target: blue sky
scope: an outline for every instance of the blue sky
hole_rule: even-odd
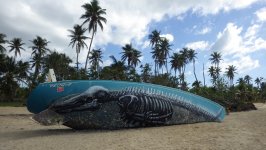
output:
[[[143,55],[141,59],[143,64],[148,63],[153,64],[150,53],[151,49],[149,45],[148,36],[154,28],[162,32],[160,33],[170,40],[172,45],[172,49],[171,53],[179,51],[182,47],[187,47],[195,49],[197,53],[196,72],[199,79],[202,80],[202,64],[205,63],[206,70],[210,65],[208,59],[213,51],[221,52],[223,60],[221,66],[223,71],[229,65],[236,65],[238,74],[237,73],[236,78],[250,74],[254,80],[257,76],[266,78],[265,74],[266,56],[266,1],[260,0],[188,0],[171,0],[167,1],[163,0],[136,0],[132,1],[122,0],[100,0],[100,5],[106,9],[107,15],[106,14],[107,23],[104,27],[104,31],[99,30],[93,43],[93,48],[101,48],[104,52],[104,63],[101,65],[108,65],[111,63],[110,54],[120,58],[121,47],[128,43],[132,43],[134,47],[141,51]],[[79,18],[84,12],[80,5],[90,1],[82,0],[77,1],[71,0],[44,0],[40,1],[30,0],[20,0],[12,1],[0,0],[0,32],[6,34],[8,38],[19,37],[23,39],[27,46],[25,51],[20,58],[25,60],[30,59],[30,49],[28,48],[31,44],[29,41],[39,35],[51,41],[49,48],[66,54],[75,61],[75,50],[68,47],[69,39],[67,30],[72,28],[74,24],[79,24],[83,22]],[[187,79],[190,84],[195,80],[192,71],[192,63],[187,67]],[[80,55],[80,61],[84,64],[87,50],[83,50]],[[205,70],[205,76],[209,74]],[[209,76],[206,80],[209,81]]]

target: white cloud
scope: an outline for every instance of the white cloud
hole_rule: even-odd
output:
[[[251,25],[243,34],[243,28],[236,25],[232,23],[228,23],[225,29],[217,35],[217,39],[215,43],[213,45],[211,49],[216,51],[220,51],[221,52],[223,57],[227,59],[222,63],[224,65],[222,66],[223,70],[230,65],[236,65],[240,73],[246,72],[254,69],[260,66],[259,64],[259,60],[253,60],[250,55],[253,52],[266,49],[266,40],[262,39],[261,37],[257,37],[257,34],[262,26],[255,24]]]
[[[144,49],[150,46],[150,42],[151,41],[147,40],[145,41],[144,41],[141,48]]]
[[[257,17],[258,21],[264,22],[265,20],[266,22],[266,7],[262,8],[255,12],[255,14]]]
[[[109,66],[114,62],[110,59],[107,59],[103,61],[103,67],[108,66]]]
[[[185,47],[191,48],[195,50],[202,50],[203,51],[209,49],[209,45],[208,41],[198,41],[196,42],[187,43],[185,46]]]
[[[233,65],[236,66],[237,70],[238,73],[240,74],[244,74],[250,71],[259,67],[260,67],[259,60],[254,60],[249,56],[244,56],[239,58],[238,58],[234,60],[229,60],[229,59],[222,61],[221,65],[222,71],[223,72],[225,72],[226,68],[228,68],[229,65]]]
[[[243,29],[242,27],[238,27],[238,26],[232,23],[228,23],[226,27],[223,31],[218,33],[217,39],[216,41],[211,48],[212,50],[217,51],[221,51],[224,56],[231,56],[229,55],[240,56],[245,55],[259,50],[266,49],[266,47],[265,40],[259,37],[257,37],[257,33],[259,32],[261,26],[255,24],[249,27],[245,33],[242,33]]]
[[[211,32],[211,28],[209,27],[204,27],[204,28],[196,33],[197,34],[203,35],[208,33]]]
[[[152,1],[144,0],[134,0],[130,1],[120,0],[100,0],[101,7],[106,9],[107,15],[105,16],[107,19],[107,23],[104,27],[103,33],[99,28],[92,46],[101,47],[108,44],[123,45],[132,41],[138,44],[143,42],[144,37],[148,35],[149,25],[152,22],[158,22],[167,17],[176,17],[186,13],[187,11],[191,10],[199,15],[216,14],[222,11],[229,11],[233,9],[239,9],[247,7],[259,0],[228,1],[220,0],[205,0],[191,1],[171,0],[167,1],[163,0]],[[73,25],[82,22],[79,18],[84,11],[81,5],[90,1],[85,0],[78,1],[68,0],[61,1],[47,0],[38,1],[34,0],[26,0],[12,1],[0,0],[0,17],[1,21],[0,28],[9,37],[20,37],[26,41],[32,40],[37,34],[52,42],[48,46],[65,52],[70,56],[74,55],[75,51],[68,47],[69,39],[67,29],[71,29]],[[85,60],[86,52],[82,51],[80,55],[81,61]]]
[[[228,55],[235,54],[242,50],[243,46],[243,43],[242,38],[240,35],[240,34],[242,31],[242,27],[238,27],[234,24],[232,23],[228,23],[226,27],[223,31],[218,33],[217,40],[214,45],[213,45],[211,49],[215,51],[222,51],[223,55]]]
[[[143,56],[142,56],[138,59],[142,62],[143,61],[145,57]]]
[[[175,37],[171,34],[162,34],[161,37],[163,37],[169,40],[169,42],[173,42],[174,38]]]

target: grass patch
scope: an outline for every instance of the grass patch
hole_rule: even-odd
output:
[[[17,101],[13,102],[0,102],[0,107],[25,107],[25,103],[20,101]]]

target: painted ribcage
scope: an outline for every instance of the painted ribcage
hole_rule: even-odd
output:
[[[164,123],[172,117],[173,111],[172,105],[171,102],[164,98],[160,96],[157,97],[145,94],[138,94],[134,95],[125,95],[119,98],[119,102],[118,103],[120,107],[120,111],[122,114],[122,118],[130,122],[131,121],[138,121],[143,123],[158,124],[162,124]]]
[[[137,109],[137,113],[141,113],[152,112],[154,114],[156,114],[165,115],[173,112],[172,106],[171,102],[164,99],[154,97],[145,95],[139,95],[141,96],[137,96],[139,101],[139,109]]]

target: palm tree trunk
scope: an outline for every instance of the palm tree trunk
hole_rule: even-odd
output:
[[[76,59],[77,63],[76,61],[77,65],[77,72],[79,70],[78,65],[78,52],[77,54],[77,61]]]
[[[93,28],[93,31],[91,41],[89,47],[88,53],[86,58],[85,69],[85,73],[87,70],[87,65],[89,57],[90,52],[93,39],[94,37],[95,31]]]
[[[193,60],[193,70],[196,82],[197,81],[198,82],[195,71],[195,60]]]
[[[166,71],[168,75],[168,69],[167,58],[166,60]]]
[[[205,80],[204,67],[204,62],[203,65],[203,76],[204,84],[204,88],[206,85],[205,84]]]

